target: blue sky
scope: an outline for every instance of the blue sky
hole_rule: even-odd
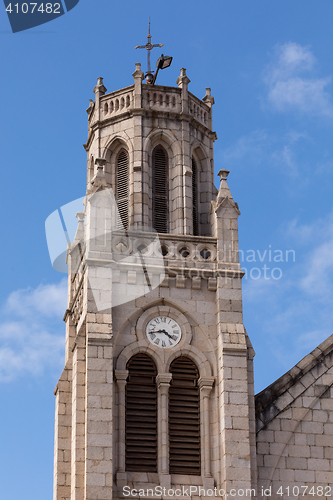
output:
[[[133,50],[135,45],[146,43],[148,18],[151,14],[153,43],[164,42],[163,52],[174,57],[171,67],[159,75],[159,84],[174,85],[181,67],[187,68],[191,93],[204,97],[206,87],[211,87],[214,98],[214,128],[218,137],[215,147],[215,169],[230,169],[229,187],[242,212],[239,222],[240,246],[244,253],[243,265],[248,272],[244,282],[244,322],[256,352],[255,375],[257,392],[276,379],[332,333],[333,315],[333,142],[333,44],[332,29],[333,5],[331,0],[247,0],[177,1],[144,3],[131,0],[124,2],[80,0],[78,6],[57,20],[26,32],[12,34],[4,9],[0,15],[1,66],[1,194],[2,224],[0,308],[0,442],[0,496],[14,500],[44,500],[52,495],[54,388],[63,366],[63,343],[65,326],[62,320],[66,298],[66,278],[51,268],[45,240],[44,224],[46,217],[57,208],[85,194],[86,159],[83,147],[87,134],[87,108],[98,76],[102,76],[109,92],[131,84],[136,61],[145,62],[145,52]],[[161,54],[156,48],[153,61]]]

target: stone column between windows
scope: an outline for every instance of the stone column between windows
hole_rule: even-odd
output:
[[[128,370],[115,370],[115,376],[117,384],[118,392],[118,459],[116,479],[117,485],[119,487],[124,487],[127,483],[127,479],[125,457],[125,393],[127,380],[129,372]]]
[[[171,477],[169,473],[169,443],[168,434],[169,436],[168,427],[168,407],[169,389],[172,378],[172,373],[165,373],[163,374],[157,374],[156,381],[158,389],[158,466],[160,485],[166,487],[170,487],[171,481]]]
[[[173,201],[177,203],[172,211],[174,219],[174,232],[177,234],[192,234],[192,188],[191,173],[192,175],[190,152],[190,126],[188,121],[186,121],[181,115],[181,147],[182,155],[181,159],[177,161],[177,176],[178,183],[181,182],[181,192],[178,187],[177,193],[178,197]],[[191,80],[187,77],[185,68],[181,68],[181,72],[176,82],[181,91],[181,113],[186,116],[188,113],[188,85]]]
[[[129,190],[130,194],[129,211],[129,224],[135,227],[139,227],[148,222],[143,220],[143,205],[146,201],[143,196],[142,173],[143,154],[142,147],[142,118],[141,111],[133,113],[133,120],[132,124],[134,133],[133,142],[133,162],[129,169],[130,175],[130,183]],[[144,78],[144,74],[141,70],[141,64],[136,62],[136,71],[133,73],[134,83],[133,102],[132,103],[134,109],[138,110],[142,110],[142,81]]]
[[[200,406],[201,428],[201,448],[202,452],[201,456],[203,485],[206,488],[214,487],[214,481],[210,469],[211,462],[210,451],[210,418],[209,401],[210,395],[214,382],[214,377],[201,377],[198,382],[198,385],[200,389]]]

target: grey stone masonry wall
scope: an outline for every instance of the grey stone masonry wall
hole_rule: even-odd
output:
[[[214,184],[213,144],[217,136],[212,130],[212,105],[214,101],[208,88],[202,101],[187,91],[189,80],[183,68],[177,81],[178,87],[153,86],[142,83],[143,74],[138,63],[133,74],[135,85],[107,94],[101,77],[94,90],[96,97],[95,103],[88,108],[89,130],[88,139],[85,145],[88,159],[88,190],[97,171],[96,158],[104,158],[106,162],[104,170],[107,186],[115,190],[115,179],[116,159],[121,147],[128,151],[130,162],[130,226],[152,226],[152,151],[157,144],[163,145],[167,153],[169,162],[169,202],[170,232],[177,234],[192,234],[192,196],[191,191],[192,157],[198,166],[199,234],[210,235],[211,231],[208,221],[211,201],[215,198],[216,192]]]
[[[62,499],[66,500],[71,498],[71,442],[72,418],[71,370],[65,368],[58,382],[55,392],[56,400],[55,411],[56,419],[55,417],[54,456],[54,490],[53,494],[55,499]]]
[[[56,391],[55,481],[54,500],[104,500],[123,498],[123,486],[138,488],[197,486],[205,488],[250,489],[257,485],[254,418],[253,368],[254,352],[243,324],[241,283],[243,275],[238,257],[238,205],[234,202],[227,183],[227,170],[220,170],[221,183],[218,193],[214,185],[213,145],[216,135],[212,130],[212,107],[214,100],[208,87],[202,101],[188,91],[189,79],[182,68],[176,87],[143,84],[143,74],[138,63],[133,74],[134,85],[107,94],[101,77],[94,88],[95,102],[91,101],[88,110],[88,138],[85,146],[88,158],[87,193],[83,211],[78,213],[78,229],[73,243],[69,245],[67,258],[69,267],[68,302],[66,313],[66,365]],[[127,364],[132,356],[140,352],[149,354],[155,363],[157,371],[158,423],[157,473],[131,472],[125,469],[125,398],[128,373]],[[200,397],[200,475],[173,474],[169,473],[169,432],[168,395],[172,377],[169,365],[179,356],[187,356],[196,364],[199,374],[198,385]],[[157,235],[146,228],[152,227],[152,153],[157,145],[163,146],[168,156],[169,178],[169,233]],[[117,227],[114,201],[117,155],[124,148],[129,155],[129,227],[126,232]],[[168,316],[179,323],[182,335],[178,344],[164,350],[152,344],[146,334],[147,323],[156,316]],[[197,165],[199,235],[193,235],[192,159]],[[192,494],[193,499],[204,495]]]
[[[285,498],[293,498],[297,496],[307,499],[332,495],[333,477],[333,336],[331,336],[282,377],[256,396],[258,481],[260,494],[263,489],[271,488],[273,499],[281,498],[277,491],[283,492]]]

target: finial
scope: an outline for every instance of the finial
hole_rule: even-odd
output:
[[[94,108],[94,104],[95,104],[93,100],[91,99],[89,99],[89,106],[86,110],[86,111],[87,112],[89,119],[92,113]]]
[[[85,217],[85,213],[83,211],[79,211],[78,213],[77,211],[76,217],[78,220],[78,225],[75,236],[73,242],[74,243],[76,243],[84,239],[84,226],[83,222]]]
[[[95,94],[100,93],[98,94],[103,95],[105,94],[107,90],[103,83],[103,79],[102,77],[98,77],[97,80],[97,84],[93,90],[93,91]]]
[[[134,79],[139,78],[141,80],[145,79],[144,78],[144,74],[141,70],[141,63],[136,63],[135,66],[135,71],[132,75]]]
[[[202,100],[210,107],[212,107],[212,106],[215,102],[214,98],[211,94],[211,88],[205,88],[206,92],[205,95]]]
[[[83,222],[85,217],[85,213],[83,211],[79,211],[78,213],[77,211],[76,218],[78,219],[78,223],[79,223]]]
[[[95,161],[95,165],[97,165],[97,171],[94,177],[91,182],[94,187],[98,187],[102,186],[106,187],[107,185],[105,178],[104,167],[106,160],[103,158],[96,158]]]
[[[181,68],[180,71],[180,76],[177,78],[176,83],[181,89],[183,86],[187,88],[188,83],[190,83],[190,79],[187,77],[185,68]]]
[[[217,175],[220,176],[221,183],[224,179],[226,181],[228,176],[230,172],[231,171],[229,171],[225,169],[221,169],[218,173]]]

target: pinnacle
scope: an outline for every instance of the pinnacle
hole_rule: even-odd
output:
[[[218,176],[219,174],[221,180],[219,190],[217,197],[217,201],[226,198],[233,200],[230,190],[227,183],[227,178],[230,172],[231,171],[229,171],[225,169],[221,169],[218,173]]]

